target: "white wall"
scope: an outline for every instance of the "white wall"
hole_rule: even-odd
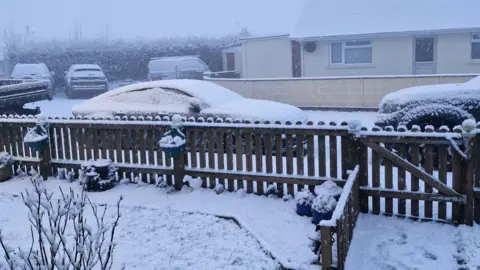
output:
[[[462,34],[457,34],[439,35],[437,38],[437,69],[438,73],[480,73],[480,61],[471,61],[471,35],[466,33]]]
[[[287,78],[292,77],[292,61],[291,42],[289,38],[281,36],[283,37],[269,38],[264,38],[245,40],[243,42],[243,47],[245,70],[244,78],[280,78],[278,77]]]
[[[381,76],[359,77],[304,78],[276,79],[207,79],[210,81],[230,89],[248,98],[271,100],[285,103],[300,107],[343,107],[366,108],[374,108],[378,107],[380,100],[387,94],[408,87],[421,85],[464,82],[472,78],[473,75],[468,76],[460,75],[456,76],[448,75],[433,75],[417,76],[407,75],[405,76]]]
[[[240,73],[240,77],[243,77],[243,64],[242,51],[242,47],[240,46],[234,46],[236,47],[227,48],[222,50],[222,61],[223,71],[227,71],[227,59],[226,54],[229,53],[234,53],[235,69],[237,71]]]
[[[310,53],[303,51],[304,67],[304,77],[333,76],[364,76],[387,75],[409,75],[413,74],[414,49],[414,36],[404,36],[402,37],[384,37],[372,39],[372,59],[373,63],[371,65],[347,66],[339,67],[330,65],[329,41],[321,41],[317,42],[317,51]],[[436,74],[459,74],[480,73],[480,61],[471,61],[471,35],[468,33],[460,33],[458,34],[445,34],[437,35],[436,54],[436,61],[437,65],[436,70]]]
[[[303,77],[336,76],[359,76],[382,75],[405,75],[412,74],[413,66],[413,37],[387,37],[380,38],[372,39],[372,64],[366,65],[355,65],[334,66],[330,65],[330,60],[329,41],[325,41],[317,42],[317,48],[315,52],[310,53],[303,50],[303,56],[304,62],[303,66],[304,70]]]

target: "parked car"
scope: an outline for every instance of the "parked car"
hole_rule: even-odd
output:
[[[108,82],[107,78],[102,69],[98,65],[94,64],[76,64],[71,66],[65,74],[65,93],[68,98],[71,98],[75,96],[82,95],[100,94],[108,91]]]
[[[54,77],[54,71],[50,72],[48,68],[44,63],[29,64],[17,63],[14,67],[10,76],[10,79],[23,80],[48,80],[50,88],[53,94],[55,89],[53,75]]]
[[[423,128],[427,125],[432,125],[436,128],[446,124],[451,130],[454,126],[459,125],[466,119],[474,118],[480,121],[480,75],[465,83],[432,85],[420,86],[403,89],[385,96],[380,104],[380,109],[377,115],[376,125],[383,127],[390,125],[396,127],[400,125],[404,125],[410,128],[415,124]]]
[[[272,101],[248,99],[226,88],[210,82],[197,80],[161,80],[134,84],[115,89],[86,101],[73,108],[74,116],[90,117],[141,116],[171,116],[178,114],[188,117],[219,117],[255,121],[290,121],[295,122],[299,121],[307,122],[307,114],[299,108],[290,105]],[[296,155],[296,138],[293,142],[294,155]],[[304,141],[304,150],[307,143]],[[283,147],[287,146],[284,141]]]
[[[148,66],[148,80],[151,81],[157,80],[176,79],[193,79],[202,80],[205,72],[210,72],[208,67],[199,57],[195,56],[176,56],[174,57],[164,57],[152,58]]]

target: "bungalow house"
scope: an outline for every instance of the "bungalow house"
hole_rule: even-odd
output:
[[[401,0],[389,1],[367,0],[305,0],[303,10],[293,31],[286,35],[241,39],[241,46],[237,46],[242,59],[241,72],[243,78],[314,77],[347,76],[367,76],[429,74],[449,74],[480,73],[480,0]]]

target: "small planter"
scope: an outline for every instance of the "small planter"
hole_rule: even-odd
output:
[[[337,204],[337,202],[333,196],[327,195],[318,195],[313,202],[312,207],[312,223],[317,224],[321,221],[324,220],[328,220],[332,218],[332,215],[334,211]]]
[[[311,217],[312,215],[311,207],[314,199],[315,199],[315,197],[312,192],[311,192],[307,189],[303,189],[303,190],[297,193],[295,197],[296,203],[296,213],[301,216],[306,216]]]
[[[300,216],[304,216],[311,217],[312,215],[311,205],[305,205],[297,203],[296,206],[296,213]]]
[[[13,173],[11,166],[12,165],[14,161],[12,156],[9,153],[5,152],[0,152],[0,182],[3,182],[8,180],[12,177]]]
[[[27,133],[23,139],[23,142],[34,151],[40,152],[40,153],[44,151],[48,143],[48,136],[47,127],[43,125],[39,124],[38,124],[33,128],[29,129]]]
[[[183,144],[182,146],[166,147],[162,147],[162,150],[165,154],[167,158],[177,158],[181,156],[184,152],[185,151],[185,147]]]
[[[117,183],[116,178],[116,172],[118,168],[113,165],[110,160],[91,160],[82,164],[83,186],[86,191],[93,192],[99,192],[108,190],[114,187]]]
[[[319,186],[315,187],[315,195],[318,196],[323,195],[330,196],[334,197],[337,202],[339,200],[342,193],[343,189],[336,184],[335,182],[331,181],[326,181],[326,182]]]
[[[13,174],[12,169],[10,166],[7,166],[0,168],[0,182],[3,182],[8,180],[11,179],[11,178]]]
[[[320,211],[312,210],[312,223],[314,224],[318,224],[320,221],[325,220],[330,220],[332,217],[333,211],[324,213],[318,212]]]
[[[178,127],[172,127],[172,129],[166,133],[162,137],[159,142],[159,146],[161,147],[167,158],[178,158],[184,154],[186,141],[185,136]]]

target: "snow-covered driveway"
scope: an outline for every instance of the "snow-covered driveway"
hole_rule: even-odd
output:
[[[309,120],[310,120],[316,123],[320,121],[327,123],[333,121],[339,123],[343,121],[360,120],[363,126],[372,127],[375,119],[376,113],[374,112],[350,112],[328,111],[309,111]],[[87,99],[67,99],[61,92],[54,97],[53,101],[42,101],[28,104],[27,107],[32,107],[39,106],[41,109],[43,114],[50,117],[70,117],[74,106],[86,100]]]

